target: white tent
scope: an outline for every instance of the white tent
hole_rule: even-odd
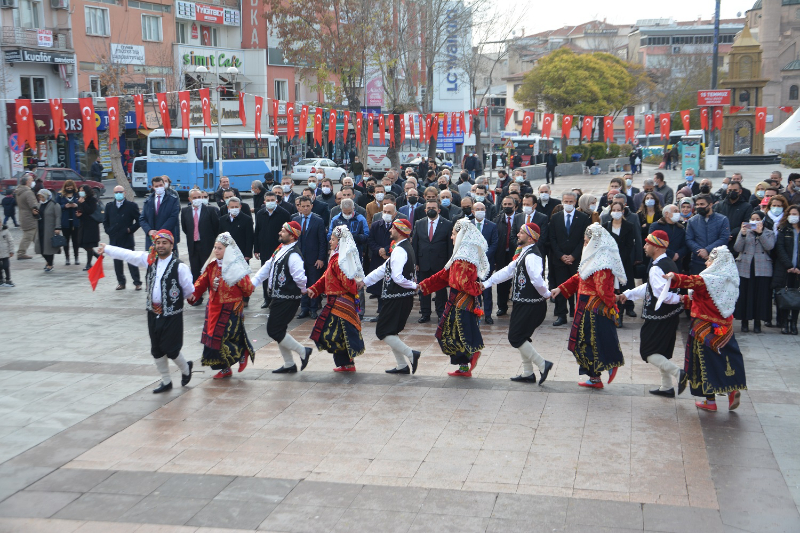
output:
[[[765,134],[764,139],[764,154],[783,153],[789,151],[796,151],[800,150],[800,145],[794,147],[786,148],[791,145],[800,143],[800,108],[797,109],[789,119],[785,121],[775,129]]]

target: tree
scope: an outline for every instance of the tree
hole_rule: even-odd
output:
[[[707,55],[673,55],[664,59],[660,68],[650,70],[655,83],[653,99],[658,102],[658,111],[673,112],[671,128],[675,130],[683,129],[681,117],[676,111],[692,109],[690,122],[693,129],[700,129],[700,116],[697,108],[697,91],[711,88],[711,60]]]

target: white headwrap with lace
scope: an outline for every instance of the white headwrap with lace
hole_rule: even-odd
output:
[[[347,226],[342,226],[335,227],[331,235],[338,237],[338,245],[335,251],[338,255],[338,261],[339,267],[343,274],[349,279],[357,281],[362,281],[365,276],[358,252],[357,246],[351,233]]]
[[[215,241],[225,245],[226,249],[222,260],[220,261],[222,278],[228,286],[234,286],[242,279],[251,272],[249,264],[245,261],[244,257],[235,241],[229,232],[219,234]],[[213,252],[205,264],[201,272],[204,271],[208,264],[216,260]]]
[[[723,245],[713,249],[709,257],[713,261],[711,266],[705,269],[699,274],[703,279],[714,304],[724,318],[730,317],[733,313],[739,294],[739,284],[740,280],[737,267],[733,256],[727,247]]]
[[[578,271],[582,279],[587,279],[594,273],[609,268],[621,286],[628,282],[617,244],[609,232],[604,229],[599,223],[593,223],[587,228],[586,233],[590,240],[583,249]]]
[[[454,230],[458,232],[451,258],[446,264],[446,268],[450,268],[455,260],[464,260],[476,266],[479,279],[484,279],[489,271],[489,263],[486,253],[488,250],[488,245],[485,239],[477,227],[468,218],[462,218],[457,221],[455,225]]]

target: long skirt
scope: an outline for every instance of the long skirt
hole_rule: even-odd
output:
[[[580,294],[570,334],[568,347],[575,357],[580,367],[579,373],[593,377],[599,377],[601,372],[611,370],[612,368],[624,366],[624,359],[618,339],[617,330],[614,319],[608,317],[603,313],[601,308],[595,310],[586,308],[590,296]]]
[[[659,354],[668,359],[672,358],[675,346],[677,332],[680,321],[680,311],[669,317],[657,320],[645,319],[640,332],[640,355],[646,363],[648,357],[655,354]]]
[[[738,320],[748,321],[750,320],[771,321],[772,317],[771,295],[772,291],[771,285],[772,281],[772,277],[758,277],[754,276],[754,266],[751,266],[751,276],[748,278],[740,277],[739,294],[734,313],[734,318]]]
[[[381,311],[378,316],[378,320],[376,326],[376,335],[379,340],[383,340],[386,336],[393,335],[397,335],[404,330],[405,326],[414,304],[414,295],[400,298],[383,298]]]
[[[544,300],[536,303],[514,302],[510,318],[508,334],[508,341],[512,347],[518,348],[527,341],[532,343],[532,337],[536,329],[541,325],[545,318],[547,309],[547,302]]]
[[[316,320],[312,333],[310,337],[320,351],[326,351],[333,354],[335,363],[338,367],[352,364],[354,358],[364,353],[365,347],[361,332],[354,321],[358,321],[358,314],[353,297],[343,296],[328,296],[327,303]],[[348,319],[342,318],[347,315]]]
[[[700,340],[694,333],[690,332],[686,347],[684,369],[687,373],[691,394],[695,396],[708,396],[716,394],[726,394],[735,390],[747,390],[746,379],[742,353],[734,336],[722,347],[719,353]]]
[[[301,299],[296,299],[272,298],[269,308],[270,312],[267,320],[266,327],[268,336],[278,344],[283,340],[287,333],[288,325],[294,317],[301,303]]]
[[[226,369],[248,357],[254,362],[255,356],[255,350],[247,335],[244,325],[243,305],[241,302],[222,304],[218,317],[211,334],[209,334],[209,323],[204,327],[201,342],[204,346],[202,361],[202,366],[209,366],[215,370]],[[206,309],[206,322],[208,322],[210,305]]]
[[[451,289],[449,298],[446,304],[435,335],[444,354],[450,356],[451,364],[458,365],[464,365],[469,364],[474,353],[482,350],[484,346],[478,323],[478,316],[470,309],[474,301],[473,297],[465,295],[460,295],[459,291]],[[463,308],[456,305],[457,301],[466,300]]]

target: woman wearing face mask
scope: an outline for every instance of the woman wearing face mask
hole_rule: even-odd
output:
[[[578,200],[578,211],[582,212],[590,216],[590,223],[600,223],[600,216],[598,212],[598,202],[596,197],[591,194],[581,194]]]
[[[66,265],[70,265],[70,258],[69,247],[71,242],[73,248],[75,264],[79,265],[79,234],[80,220],[77,215],[78,201],[78,190],[73,180],[66,180],[56,199],[61,208],[61,227],[63,234],[67,241],[67,245],[64,251],[66,258]]]
[[[652,193],[647,193],[644,198],[637,212],[639,218],[640,230],[643,243],[649,233],[650,233],[650,225],[662,217],[662,207],[656,195]]]
[[[756,209],[757,209],[762,200],[765,198],[766,190],[769,186],[769,184],[765,182],[759,182],[756,186],[754,192],[751,196],[749,200],[750,204]]]
[[[61,248],[52,247],[52,237],[60,233],[62,215],[60,205],[52,200],[52,195],[50,191],[46,189],[42,189],[36,194],[39,201],[38,227],[35,236],[35,252],[42,255],[46,261],[45,272],[51,272],[53,269],[53,262],[54,254],[61,254]]]
[[[634,248],[636,243],[635,234],[637,228],[631,223],[625,220],[624,215],[624,207],[617,202],[611,205],[611,219],[602,226],[610,234],[617,246],[620,255],[627,280],[628,282],[616,289],[614,293],[619,294],[623,291],[634,288]],[[617,328],[621,328],[623,323],[623,317],[621,312],[616,321]]]
[[[742,224],[734,245],[734,251],[739,254],[736,260],[737,267],[740,277],[739,294],[734,315],[736,319],[741,320],[741,332],[749,332],[748,320],[753,320],[753,333],[761,333],[761,322],[771,321],[772,316],[771,307],[771,289],[773,270],[773,264],[770,254],[775,244],[775,233],[764,228],[763,221],[765,215],[759,211],[754,211],[751,215],[749,221]]]
[[[781,223],[775,246],[776,254],[773,283],[773,288],[778,289],[785,287],[794,288],[800,287],[800,207],[793,205],[786,210],[785,220]],[[782,324],[781,334],[787,334],[798,335],[798,310],[779,309],[779,320]]]
[[[713,249],[705,263],[706,268],[698,275],[665,274],[664,278],[671,281],[671,287],[692,290],[692,294],[683,297],[684,308],[690,309],[692,320],[686,346],[684,366],[692,395],[706,398],[695,402],[697,408],[715,412],[717,408],[715,398],[717,394],[728,396],[730,410],[736,409],[740,403],[740,391],[747,388],[743,358],[733,331],[733,314],[739,294],[739,274],[733,256],[725,245]]]
[[[99,207],[98,200],[91,187],[85,184],[79,192],[77,214],[80,218],[80,235],[79,240],[81,247],[87,252],[87,262],[84,271],[88,271],[92,265],[92,259],[100,256],[93,250],[98,246],[100,238],[99,223],[92,215]]]
[[[789,206],[788,201],[782,196],[777,195],[770,198],[768,204],[767,216],[764,221],[765,228],[772,231],[777,235],[780,229],[780,225],[785,217],[785,212]]]

